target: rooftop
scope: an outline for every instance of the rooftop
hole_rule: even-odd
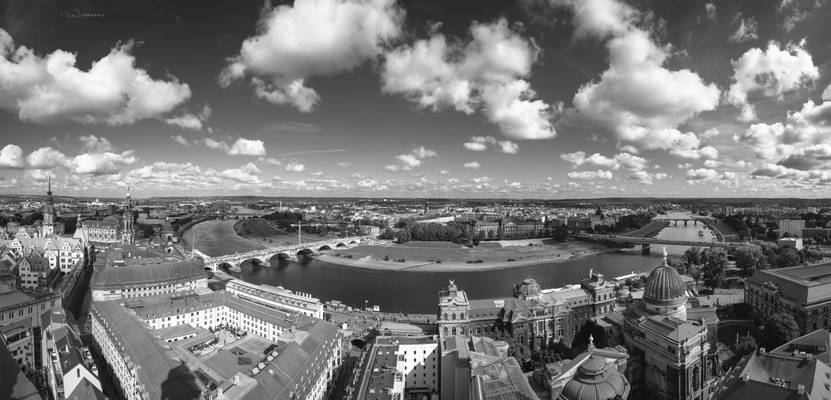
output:
[[[201,259],[184,261],[170,260],[145,264],[134,263],[136,264],[115,267],[109,263],[103,268],[95,269],[91,284],[92,289],[103,290],[111,288],[119,288],[126,285],[136,285],[169,282],[187,281],[207,277],[207,273],[203,269],[203,263]]]

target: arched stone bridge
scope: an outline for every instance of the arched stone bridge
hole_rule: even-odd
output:
[[[243,262],[250,260],[255,260],[261,264],[268,265],[268,261],[275,256],[285,259],[297,260],[297,256],[302,254],[313,255],[319,254],[321,251],[352,247],[359,244],[370,244],[376,241],[370,236],[356,236],[358,237],[342,238],[284,246],[255,250],[243,253],[238,253],[214,257],[202,256],[205,270],[216,271],[221,265],[226,264],[234,268],[238,268]]]

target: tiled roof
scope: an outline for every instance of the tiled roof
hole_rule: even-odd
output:
[[[91,285],[92,289],[105,290],[112,288],[120,288],[126,285],[138,285],[155,283],[188,281],[207,277],[207,273],[203,269],[203,261],[199,259],[183,261],[168,261],[149,264],[124,266],[120,267],[108,266],[95,270]]]

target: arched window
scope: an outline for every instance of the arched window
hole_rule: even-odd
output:
[[[464,313],[461,313],[460,315],[460,319],[464,320],[465,318]]]
[[[462,327],[460,327],[459,330],[460,335],[464,335],[465,333],[465,329]]]
[[[446,327],[444,327],[443,330],[445,337],[448,333],[448,328]]]
[[[444,313],[443,319],[446,320],[448,319],[448,314],[446,313]]]
[[[452,335],[456,335],[457,334],[456,329],[454,326],[452,329]]]
[[[456,320],[456,313],[453,313],[452,316],[452,320]]]
[[[693,370],[693,379],[692,384],[693,390],[695,390],[699,389],[700,381],[700,371],[699,366],[695,366]]]

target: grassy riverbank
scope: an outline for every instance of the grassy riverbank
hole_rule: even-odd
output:
[[[585,256],[610,251],[614,251],[602,245],[584,242],[551,243],[540,240],[521,240],[483,243],[480,247],[472,248],[445,242],[411,242],[403,244],[360,246],[344,250],[334,250],[316,257],[322,261],[342,265],[372,269],[440,272],[457,271],[477,271],[512,268],[545,263],[557,263]]]
[[[297,232],[288,232],[275,226],[265,219],[259,218],[253,218],[237,221],[234,225],[234,229],[237,235],[263,244],[267,247],[271,247],[285,245],[292,245],[297,243],[298,237]],[[301,234],[301,242],[311,242],[325,240],[337,237],[331,233],[327,235],[309,234]]]

